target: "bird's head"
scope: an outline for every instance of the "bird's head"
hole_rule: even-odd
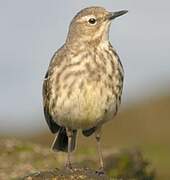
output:
[[[104,9],[105,8],[99,7],[90,7],[82,10],[74,17],[70,25],[68,34],[67,41],[74,42],[85,42],[89,43],[94,42],[99,43],[102,41],[107,41],[109,37],[109,31],[110,25],[112,20],[118,17],[127,13],[128,11],[126,10],[114,12],[109,12]]]

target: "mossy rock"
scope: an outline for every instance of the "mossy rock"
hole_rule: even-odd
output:
[[[41,179],[50,180],[107,180],[111,179],[106,175],[104,174],[100,174],[97,172],[88,168],[74,168],[71,170],[69,170],[65,168],[61,170],[57,169],[56,169],[49,171],[43,171],[31,174],[28,175],[21,179],[24,180],[43,180]]]
[[[124,150],[116,154],[111,155],[106,158],[107,163],[106,164],[106,170],[108,173],[109,177],[111,177],[117,179],[121,179],[125,180],[129,179],[138,180],[154,180],[155,178],[155,172],[152,167],[150,163],[146,160],[143,157],[142,153],[138,150]]]
[[[101,176],[96,172],[98,161],[97,156],[94,150],[89,150],[90,154],[84,153],[80,151],[74,154],[74,160],[75,164],[73,164],[74,170],[72,171],[68,171],[63,168],[63,165],[65,161],[65,154],[61,153],[56,153],[52,152],[49,148],[46,148],[40,145],[21,141],[13,139],[0,139],[0,180],[13,179],[20,179],[27,178],[27,180],[36,179],[65,179],[73,178],[74,179],[78,178],[79,179],[111,179],[115,180],[120,179],[124,180],[128,179],[139,180],[151,180],[155,179],[155,174],[153,169],[151,165],[148,161],[144,159],[142,154],[140,151],[132,149],[133,150],[122,150],[116,152],[112,150],[105,150],[103,151],[105,159],[105,169],[106,175]]]

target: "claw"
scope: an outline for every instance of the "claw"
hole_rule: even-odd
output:
[[[105,173],[103,168],[101,167],[102,168],[98,168],[100,169],[96,171],[96,174],[100,176],[103,176]]]
[[[69,162],[67,162],[65,166],[68,170],[73,170],[72,164]]]

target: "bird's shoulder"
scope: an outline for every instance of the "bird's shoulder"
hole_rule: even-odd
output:
[[[52,57],[49,64],[48,71],[52,70],[54,68],[52,67],[59,66],[66,57],[67,56],[66,47],[64,44],[63,46],[56,51]]]
[[[51,83],[49,83],[55,67],[57,66],[61,66],[60,65],[65,57],[66,55],[65,51],[66,51],[65,45],[62,46],[62,47],[57,50],[54,54],[51,59],[47,70],[44,77],[43,82],[43,95],[44,105],[48,104],[47,102],[49,98],[50,94],[50,86],[49,84]]]
[[[120,57],[117,52],[115,48],[113,47],[111,43],[110,42],[108,48],[111,53],[113,54],[117,61],[118,62],[119,68],[122,74],[124,74],[124,70]]]

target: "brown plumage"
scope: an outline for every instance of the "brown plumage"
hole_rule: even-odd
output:
[[[97,140],[101,167],[103,170],[103,161],[100,146],[100,132],[104,123],[112,119],[116,114],[120,104],[123,85],[123,68],[119,58],[116,52],[111,45],[109,41],[109,31],[111,20],[128,12],[126,11],[122,11],[111,13],[100,7],[92,7],[81,10],[74,18],[71,23],[65,44],[55,53],[51,61],[43,83],[43,101],[45,118],[52,133],[58,133],[52,147],[55,150],[68,152],[68,157],[67,166],[71,168],[70,156],[70,152],[75,149],[77,130],[80,129],[85,136],[89,136],[94,133]]]

